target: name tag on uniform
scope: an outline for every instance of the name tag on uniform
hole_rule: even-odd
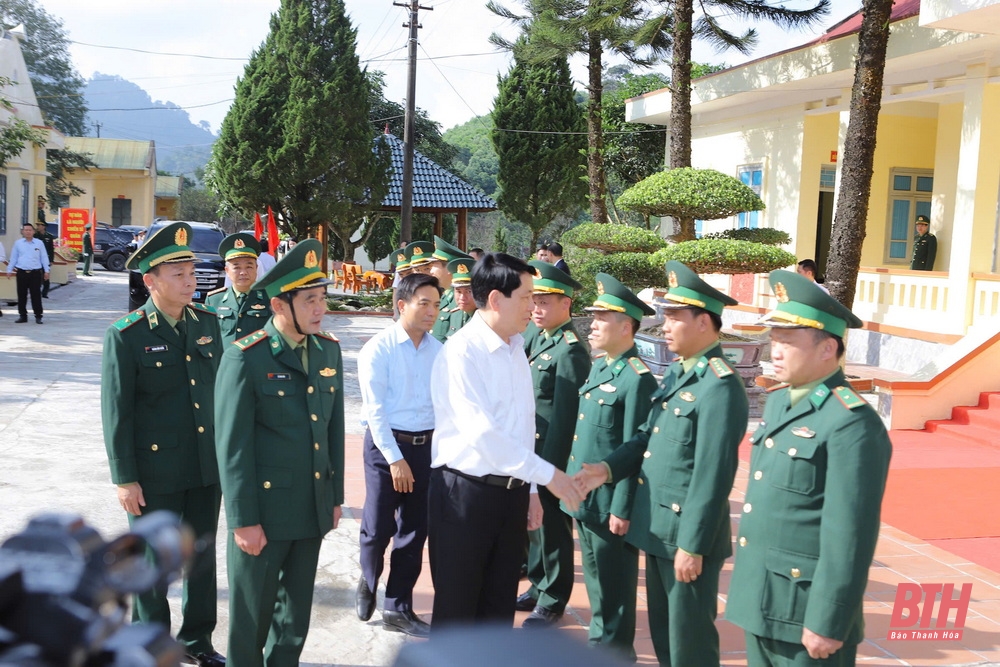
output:
[[[168,350],[168,345],[156,345],[154,346],[145,346],[145,353],[153,353],[164,352]]]
[[[605,392],[612,393],[616,392],[617,388],[610,384],[604,383],[606,384],[601,384],[598,388]]]
[[[684,391],[678,394],[679,398],[687,402],[694,402],[697,398],[689,392]]]
[[[199,345],[206,345],[212,342],[213,338],[209,336],[205,336],[200,338],[195,342]]]
[[[230,307],[226,306],[220,306],[216,309],[218,313],[223,314],[221,313],[226,313],[232,310]]]
[[[815,432],[804,426],[791,429],[791,433],[796,436],[806,438],[813,438],[816,434]]]
[[[268,373],[267,377],[269,381],[270,380],[290,380],[291,378],[290,374],[286,373]]]

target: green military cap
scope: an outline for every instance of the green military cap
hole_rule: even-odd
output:
[[[151,269],[163,263],[175,263],[191,261],[197,259],[187,243],[192,236],[192,228],[185,222],[175,222],[165,226],[147,239],[127,260],[126,267],[131,270],[137,270],[145,274]]]
[[[261,251],[260,244],[253,235],[245,232],[238,232],[224,238],[220,244],[218,250],[218,254],[226,260],[235,259],[241,257],[258,257]]]
[[[598,297],[591,306],[583,310],[590,312],[616,312],[625,314],[640,322],[644,316],[650,316],[655,314],[655,310],[642,301],[627,287],[611,275],[604,273],[599,273],[595,276],[597,287]]]
[[[405,249],[399,249],[396,253],[396,261],[395,266],[397,272],[411,268],[410,267],[410,262],[405,252]]]
[[[471,273],[475,260],[468,256],[454,259],[448,262],[447,267],[448,272],[452,274],[452,284],[458,286],[471,285]]]
[[[447,263],[455,259],[469,257],[469,255],[456,246],[435,235],[434,238],[434,250],[432,254],[433,259],[442,261]]]
[[[414,241],[405,247],[405,254],[409,261],[410,267],[415,267],[433,261],[432,254],[434,250],[434,246],[431,242],[423,241]]]
[[[668,279],[668,291],[664,298],[658,304],[667,309],[678,309],[694,307],[698,307],[721,316],[725,306],[735,305],[739,302],[712,287],[684,264],[675,260],[669,260],[665,267]]]
[[[929,225],[930,223],[929,217],[925,215],[918,215],[915,221],[915,224],[925,224]]]
[[[575,290],[582,289],[582,285],[567,274],[553,265],[539,260],[532,260],[527,263],[535,270],[533,282],[533,291],[537,294],[557,294],[572,297]]]
[[[319,264],[322,253],[322,245],[317,239],[307,239],[298,243],[280,259],[273,268],[252,286],[252,290],[263,289],[270,298],[293,291],[326,285],[331,282]]]
[[[773,291],[778,302],[777,309],[761,319],[759,323],[774,328],[797,328],[808,327],[822,330],[842,338],[847,328],[858,328],[863,325],[862,321],[847,308],[824,291],[813,281],[794,272],[783,270],[775,270],[770,273],[769,280]]]

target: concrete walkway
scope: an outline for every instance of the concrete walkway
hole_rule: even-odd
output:
[[[127,308],[127,274],[108,273],[97,267],[93,276],[53,291],[46,303],[45,325],[15,324],[9,307],[0,321],[0,514],[0,538],[21,530],[31,515],[54,509],[79,513],[107,538],[127,530],[127,520],[119,507],[110,481],[101,431],[99,399],[101,345],[105,329]],[[865,600],[867,638],[859,652],[859,663],[872,665],[1000,665],[1000,575],[889,526],[884,524]],[[368,624],[354,617],[354,591],[358,576],[358,527],[364,496],[356,359],[359,349],[372,335],[391,322],[388,318],[341,315],[327,317],[326,328],[340,337],[345,359],[345,391],[347,402],[347,497],[343,523],[325,539],[320,560],[312,625],[302,662],[307,665],[391,665],[405,637],[382,631],[378,612]],[[897,585],[904,582],[974,584],[963,641],[885,641]],[[745,665],[742,631],[723,619],[731,562],[722,573],[719,622],[724,665]],[[559,631],[584,642],[590,612],[579,568],[576,587]],[[224,519],[219,531],[219,623],[215,636],[217,648],[225,653],[227,628]],[[636,644],[641,664],[656,664],[649,635],[644,586],[640,580],[639,627]],[[433,593],[427,566],[415,591],[415,610],[429,620]],[[744,456],[731,499],[735,524],[738,518],[749,469]],[[172,587],[175,619],[179,619],[179,586]]]

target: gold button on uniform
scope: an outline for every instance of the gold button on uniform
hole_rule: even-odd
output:
[[[577,441],[578,440],[578,436],[574,434],[573,441]]]
[[[271,485],[270,481],[265,481],[263,484],[263,488],[268,489],[272,488],[271,487]]]
[[[647,451],[644,452],[643,457],[646,458],[650,458],[651,456],[651,452],[647,450]]]
[[[654,427],[653,432],[654,433],[658,433],[659,431],[659,427]]]
[[[752,509],[752,505],[749,503],[745,503],[743,507],[744,514],[745,513],[750,513]]]
[[[283,397],[285,394],[286,393],[282,390],[279,390],[278,393],[279,397]]]
[[[156,367],[162,367],[162,362],[156,362]]]
[[[667,408],[667,402],[663,402],[662,405],[662,409],[666,410]]]
[[[584,415],[585,414],[581,413],[579,415],[579,420],[583,420],[584,419]]]
[[[759,470],[754,473],[754,478],[755,480],[759,480],[763,477],[762,471]]]
[[[311,394],[314,393],[314,388],[313,386],[309,386],[307,389],[307,393]]]
[[[318,421],[318,416],[314,414],[312,414],[311,417],[312,421]]]
[[[196,383],[195,379],[191,379],[190,382],[190,383],[193,387]]]
[[[790,573],[793,578],[797,578],[801,577],[801,571],[797,568],[791,568],[791,569]]]
[[[638,479],[638,484],[641,485],[645,484],[644,483],[644,480],[641,478]]]
[[[674,410],[674,414],[679,416],[681,411],[680,408],[675,408]]]
[[[186,361],[190,362],[192,358],[191,357],[190,355],[186,355]]]
[[[540,434],[538,433],[535,434],[535,438],[536,440],[540,439]]]
[[[199,426],[198,428],[198,432],[200,433],[204,433],[205,432],[205,428],[203,426]]]
[[[590,392],[587,392],[584,397],[585,399],[589,399],[591,395]]]
[[[772,448],[774,445],[773,439],[769,438],[767,438],[764,443],[767,448]]]
[[[795,448],[790,448],[788,451],[788,455],[792,457],[794,457],[797,453],[797,449]]]
[[[196,409],[200,409],[200,407],[199,403],[195,402],[194,404],[194,408]]]
[[[317,479],[317,480],[321,478],[321,476],[320,472],[315,472],[314,475],[315,479]]]
[[[679,512],[681,508],[679,504],[678,503],[674,503],[671,505],[671,509],[675,512]]]
[[[569,460],[571,461],[575,461],[575,457],[572,455],[570,455]]]
[[[320,448],[320,446],[318,442],[316,443],[314,443],[314,449],[318,451]]]
[[[739,540],[739,546],[744,547],[747,545],[747,541],[746,537],[740,537]]]
[[[158,451],[158,445],[156,444],[152,444],[151,449],[153,452]]]
[[[598,403],[601,405],[605,404],[604,403],[604,399],[599,399]]]

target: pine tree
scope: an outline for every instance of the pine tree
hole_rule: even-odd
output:
[[[492,113],[494,124],[491,139],[499,159],[498,186],[498,205],[508,218],[525,224],[532,231],[531,248],[535,247],[542,231],[559,215],[575,216],[581,208],[587,193],[586,185],[581,179],[584,123],[580,108],[576,103],[568,63],[564,57],[541,63],[526,62],[515,55],[515,63],[508,74],[498,78],[498,92]]]

